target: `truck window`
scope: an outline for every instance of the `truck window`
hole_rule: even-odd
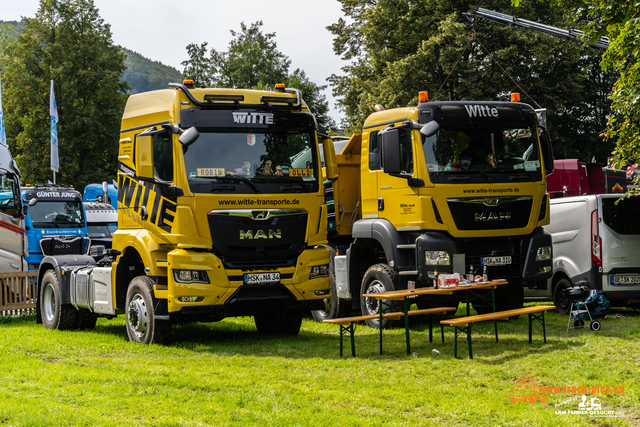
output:
[[[449,182],[441,181],[441,177],[451,174],[463,174],[468,177],[475,173],[482,174],[492,173],[499,174],[508,174],[521,173],[525,176],[521,180],[535,180],[541,173],[541,163],[539,153],[539,143],[535,129],[529,126],[519,125],[512,126],[504,125],[500,126],[492,125],[462,125],[460,126],[442,126],[437,134],[427,138],[423,136],[423,149],[426,163],[431,179],[437,182]]]
[[[173,182],[173,148],[171,135],[165,132],[154,134],[153,139],[154,163],[156,178],[159,180],[166,182]]]
[[[408,128],[400,128],[399,132],[400,142],[400,154],[402,162],[402,174],[413,174],[414,168],[411,132]],[[379,154],[378,141],[378,131],[374,131],[370,133],[369,144],[369,169],[372,170],[382,170]]]
[[[35,228],[72,228],[84,226],[84,217],[82,209],[81,202],[77,201],[53,201],[40,199],[36,205],[30,206],[28,212],[31,218],[31,222]]]
[[[13,216],[17,215],[17,206],[15,202],[16,198],[16,194],[17,188],[16,182],[12,178],[2,175],[0,178],[0,212]]]
[[[640,222],[637,220],[640,216],[640,198],[634,197],[620,200],[616,205],[617,198],[603,198],[602,203],[603,219],[604,223],[616,233],[624,235],[640,235]]]

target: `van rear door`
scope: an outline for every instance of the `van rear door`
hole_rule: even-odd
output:
[[[622,199],[617,195],[598,195],[600,212],[599,231],[602,244],[602,290],[606,297],[613,300],[619,300],[634,299],[640,296],[640,248],[640,197],[633,197]]]

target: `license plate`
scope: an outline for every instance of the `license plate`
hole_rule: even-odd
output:
[[[615,275],[610,277],[611,285],[640,285],[640,275]]]
[[[280,275],[279,271],[274,273],[244,273],[244,284],[254,284],[275,283],[280,283]]]
[[[494,266],[511,265],[512,261],[512,257],[510,256],[498,256],[496,257],[485,257],[481,259],[481,264],[483,265],[490,266]]]

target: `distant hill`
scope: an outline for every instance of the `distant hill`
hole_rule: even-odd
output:
[[[122,79],[128,82],[131,89],[132,94],[154,90],[167,88],[169,82],[182,82],[182,77],[181,72],[172,67],[163,64],[158,61],[153,61],[137,53],[122,47],[123,51],[128,55],[124,62],[127,69],[123,74]],[[10,28],[14,29],[17,33],[25,26],[23,21],[0,21],[0,51],[4,46],[4,44],[13,39],[13,31],[7,31],[2,27],[6,24]]]
[[[122,47],[127,56],[125,63],[127,69],[123,74],[123,80],[127,81],[130,85],[132,94],[154,90],[167,88],[169,82],[182,82],[182,77],[181,72],[172,67],[163,64],[157,61],[153,61],[137,53]]]

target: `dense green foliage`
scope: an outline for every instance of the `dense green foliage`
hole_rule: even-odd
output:
[[[22,181],[26,183],[46,182],[53,177],[50,168],[50,123],[49,107],[50,81],[53,80],[59,118],[58,131],[60,168],[56,181],[82,188],[89,183],[112,179],[116,167],[120,121],[126,97],[127,85],[119,79],[124,71],[124,52],[112,43],[110,27],[102,21],[92,0],[41,0],[40,7],[34,18],[25,18],[24,27],[12,42],[5,48],[3,84],[3,101],[8,143],[23,175]]]
[[[326,97],[320,93],[327,86],[320,86],[309,80],[305,72],[299,69],[289,72],[291,61],[287,56],[278,50],[275,40],[275,33],[266,33],[261,32],[262,21],[258,21],[248,26],[241,22],[241,32],[230,31],[234,38],[229,42],[228,51],[223,52],[207,48],[209,42],[204,42],[200,45],[190,43],[186,48],[190,58],[182,63],[184,67],[183,77],[194,80],[196,86],[259,89],[272,90],[277,83],[283,83],[288,87],[293,87],[301,90],[303,99],[316,117],[321,131],[327,131],[336,126],[328,114],[329,108]]]
[[[166,89],[169,82],[181,82],[182,78],[181,73],[174,68],[163,64],[158,61],[153,61],[133,51],[123,48],[126,55],[124,62],[126,69],[123,74],[122,79],[129,84],[132,94],[154,90],[162,89]]]
[[[614,114],[609,117],[606,133],[607,141],[616,141],[616,158],[622,166],[628,158],[640,158],[640,59],[638,53],[638,40],[640,40],[640,2],[628,0],[549,0],[553,4],[559,6],[559,10],[563,10],[568,19],[586,21],[585,32],[588,40],[595,40],[602,36],[609,36],[610,44],[601,63],[603,69],[614,71],[620,75],[613,87],[611,97]],[[513,0],[514,4],[519,5],[521,0]],[[523,2],[523,7],[529,2]]]
[[[338,326],[304,320],[298,337],[259,335],[251,318],[226,319],[219,323],[174,325],[173,343],[167,346],[130,344],[122,316],[113,320],[99,319],[94,331],[47,331],[32,318],[0,323],[0,382],[0,419],[5,426],[288,426],[463,426],[484,427],[507,426],[557,426],[588,427],[637,426],[640,399],[637,356],[640,349],[640,318],[636,312],[615,310],[625,318],[606,317],[599,332],[583,329],[567,331],[567,315],[547,313],[547,343],[543,345],[540,325],[534,325],[532,345],[528,343],[527,317],[498,323],[499,340],[496,344],[491,321],[474,325],[473,337],[474,359],[468,360],[464,338],[458,338],[460,360],[454,358],[453,330],[445,330],[444,344],[436,332],[433,343],[428,342],[428,322],[412,321],[411,335],[414,357],[405,355],[404,328],[384,330],[384,355],[378,355],[378,331],[359,324],[355,331],[357,358],[351,358],[347,335],[345,357],[339,358]],[[539,387],[624,386],[624,393],[587,393],[587,397],[599,398],[603,411],[612,411],[612,417],[559,413],[555,411],[577,411],[583,393],[542,392],[544,400],[510,402],[510,396],[521,376],[530,375]],[[522,388],[517,397],[528,393]]]
[[[328,28],[334,35],[334,51],[351,63],[343,68],[344,75],[333,75],[330,80],[346,114],[347,127],[357,131],[377,103],[389,108],[416,105],[419,91],[428,91],[431,100],[508,100],[510,92],[521,92],[522,101],[547,110],[549,128],[554,146],[556,158],[578,158],[589,161],[593,156],[604,162],[614,144],[604,145],[598,134],[605,126],[609,111],[607,98],[611,88],[611,76],[603,74],[598,66],[600,53],[549,36],[518,30],[478,18],[475,25],[477,40],[472,40],[473,24],[462,14],[471,10],[478,3],[473,1],[450,2],[445,0],[408,2],[404,0],[341,0],[346,17]],[[518,8],[506,7],[503,1],[494,0],[482,3],[483,7],[560,27],[564,24],[562,17],[547,4],[530,1]]]

